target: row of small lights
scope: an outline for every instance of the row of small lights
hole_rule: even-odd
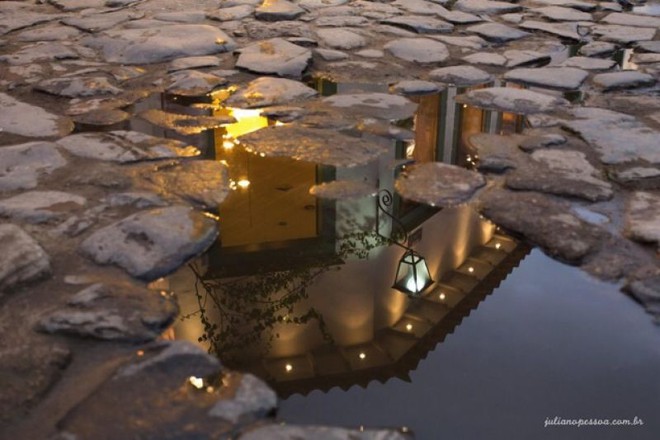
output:
[[[293,371],[293,367],[289,362],[285,366],[285,371],[288,373]],[[407,323],[405,328],[409,332],[413,330],[413,326],[411,323]],[[446,298],[446,294],[441,292],[439,295],[439,299],[443,302]],[[364,352],[360,352],[358,356],[360,360],[366,359],[366,355]],[[498,242],[494,245],[496,249],[500,249],[502,244]],[[471,273],[474,272],[474,267],[470,266],[467,270]]]

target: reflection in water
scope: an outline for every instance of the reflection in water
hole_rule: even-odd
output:
[[[414,129],[415,135],[412,141],[390,140],[373,136],[373,141],[387,144],[389,152],[367,165],[350,168],[329,167],[282,157],[267,157],[244,150],[239,136],[276,123],[262,116],[260,110],[245,110],[223,107],[220,98],[213,113],[233,116],[238,122],[214,131],[205,155],[227,163],[233,190],[218,210],[220,221],[220,239],[207,254],[169,279],[170,288],[178,293],[184,317],[173,329],[177,337],[196,341],[218,355],[226,366],[253,372],[269,381],[282,396],[338,386],[344,387],[397,376],[404,378],[509,272],[527,252],[527,248],[499,231],[466,206],[440,211],[395,197],[389,213],[401,221],[409,236],[408,245],[425,258],[433,285],[414,300],[392,287],[399,266],[404,263],[402,249],[391,243],[392,221],[378,212],[374,197],[335,200],[317,199],[308,192],[313,185],[334,180],[356,180],[373,186],[375,190],[392,190],[395,178],[408,164],[439,161],[473,167],[475,158],[466,141],[471,134],[483,132],[500,133],[521,131],[522,116],[456,105],[453,98],[465,90],[450,87],[439,94],[416,97],[419,107],[414,119],[397,123]],[[320,80],[315,85],[322,93],[366,90],[361,84],[336,84]]]

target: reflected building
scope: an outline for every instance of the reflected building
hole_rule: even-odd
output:
[[[335,180],[361,181],[378,190],[392,190],[397,176],[410,163],[438,161],[470,166],[474,158],[466,140],[472,133],[520,130],[521,117],[456,105],[452,96],[463,91],[449,88],[440,94],[415,98],[420,106],[414,120],[400,123],[415,130],[414,140],[407,142],[373,136],[372,140],[388,146],[388,153],[369,164],[351,168],[337,168],[280,157],[265,157],[245,151],[236,137],[274,123],[255,110],[217,109],[233,115],[238,122],[214,131],[205,155],[227,163],[233,190],[218,210],[221,234],[217,243],[202,258],[168,278],[169,288],[178,295],[184,318],[174,326],[175,337],[196,341],[219,356],[226,366],[253,373],[267,380],[283,396],[339,386],[345,388],[394,377],[403,378],[495,288],[528,252],[528,248],[500,231],[467,206],[441,210],[395,198],[390,214],[400,220],[409,237],[408,245],[425,258],[434,284],[414,299],[391,287],[404,251],[387,240],[394,227],[388,217],[379,216],[375,197],[339,200],[319,199],[309,194],[311,186]],[[319,91],[349,93],[362,86],[318,82]]]

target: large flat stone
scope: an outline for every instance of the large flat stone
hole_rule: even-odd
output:
[[[396,190],[403,198],[433,206],[444,207],[452,207],[469,201],[477,190],[487,184],[485,179],[481,174],[454,165],[435,162],[413,166],[397,179],[395,183]]]
[[[0,113],[0,132],[4,132],[27,137],[48,137],[63,136],[71,132],[74,127],[73,122],[68,117],[60,116],[49,112],[41,108],[18,100],[4,93],[0,93],[0,106],[2,110]]]
[[[565,90],[574,90],[579,88],[588,76],[588,72],[577,68],[569,67],[548,67],[544,68],[522,68],[511,70],[504,74],[503,78],[508,81],[519,82],[531,85],[556,89]]]
[[[4,191],[20,189],[29,189],[37,186],[40,176],[47,174],[68,164],[63,156],[58,150],[56,144],[48,142],[32,142],[23,144],[4,147],[0,147],[0,191]]]
[[[246,87],[238,91],[234,94],[226,101],[228,105],[248,108],[263,107],[267,106],[287,104],[298,101],[307,99],[317,95],[317,91],[300,82],[282,78],[261,77],[248,83]]]
[[[498,23],[484,23],[471,26],[466,29],[490,41],[502,43],[520,39],[530,35],[529,33]]]
[[[0,216],[33,223],[40,223],[65,220],[74,211],[83,207],[86,203],[86,198],[74,194],[57,191],[28,191],[7,199],[0,200]]]
[[[285,77],[300,78],[311,61],[312,55],[310,50],[288,42],[281,38],[275,38],[263,41],[244,47],[239,50],[239,57],[235,66],[252,72],[266,74],[274,74]]]
[[[660,243],[660,196],[656,193],[639,191],[634,193],[628,202],[627,211],[627,233],[629,237],[637,241],[651,243],[655,243],[657,247]]]
[[[179,157],[193,157],[200,154],[199,150],[180,141],[156,137],[133,131],[112,131],[104,133],[82,133],[71,135],[61,139],[57,143],[69,153],[81,157],[122,163]]]
[[[413,116],[417,108],[417,104],[404,97],[400,96],[382,93],[357,93],[353,94],[340,94],[331,96],[323,99],[323,103],[342,112],[351,114],[380,119],[395,120],[407,119]]]
[[[109,62],[127,64],[144,64],[164,62],[177,58],[212,54],[231,51],[236,48],[236,44],[229,36],[219,29],[208,25],[174,24],[155,27],[128,29],[110,30],[96,37],[89,37],[83,40],[84,44],[100,51],[105,60]]]
[[[455,98],[456,102],[470,105],[491,110],[504,111],[522,114],[544,113],[559,109],[568,105],[568,102],[564,99],[555,97],[532,91],[513,88],[501,87],[492,87],[490,88],[470,91]]]
[[[50,259],[41,246],[29,235],[22,229],[15,225],[6,223],[0,225],[0,245],[3,251],[0,255],[0,296],[19,284],[38,280],[49,276],[51,272]]]
[[[424,64],[431,63],[437,63],[442,62],[449,58],[449,52],[446,46],[441,42],[425,38],[402,38],[388,43],[383,47],[395,57],[406,61]]]
[[[552,257],[572,263],[578,263],[586,256],[597,250],[604,233],[598,228],[569,213],[569,208],[567,204],[561,203],[541,194],[525,192],[515,192],[504,190],[493,190],[481,196],[483,214],[501,227],[520,234],[533,243],[538,245]]]
[[[185,206],[175,206],[166,208],[159,208],[137,213],[117,222],[95,231],[83,241],[80,247],[81,251],[99,264],[113,264],[119,266],[135,277],[150,280],[156,279],[173,271],[190,258],[201,253],[211,245],[217,236],[217,228],[214,220]]]
[[[38,329],[43,332],[65,334],[107,340],[142,342],[155,339],[173,322],[179,311],[175,300],[169,293],[150,290],[136,284],[111,284],[97,283],[85,288],[74,295],[66,305],[48,313],[39,320]]]

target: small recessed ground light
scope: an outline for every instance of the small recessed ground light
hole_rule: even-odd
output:
[[[190,376],[189,379],[189,381],[195,388],[200,389],[204,387],[204,380],[201,378],[196,377],[194,376]]]
[[[362,360],[364,360],[366,358],[366,354],[363,352],[362,352],[359,354],[359,358]]]
[[[285,369],[287,372],[291,372],[293,370],[293,366],[290,364],[286,364]]]
[[[501,242],[500,244],[499,242],[495,244],[495,248],[498,249],[502,248],[501,247]]]
[[[407,331],[411,331],[413,327],[413,325],[409,323],[406,325],[406,329]]]
[[[474,268],[473,267],[469,267],[468,270],[471,274],[472,273],[474,272]]]
[[[446,299],[446,295],[444,293],[440,293],[439,298],[440,300],[444,300]]]

